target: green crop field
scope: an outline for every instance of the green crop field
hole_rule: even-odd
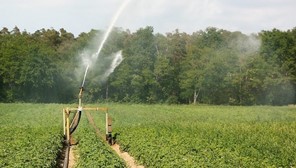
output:
[[[107,144],[108,143],[104,143],[102,139],[96,135],[96,133],[94,129],[90,124],[87,119],[87,118],[84,112],[82,115],[81,121],[77,129],[77,132],[74,132],[73,136],[78,143],[78,145],[74,148],[78,150],[77,153],[79,156],[79,158],[76,164],[77,168],[99,167],[112,168],[121,168],[126,167],[124,161],[121,160],[112,150]],[[102,133],[106,133],[103,130]]]
[[[296,108],[285,106],[281,107],[263,106],[244,107],[232,106],[217,106],[167,105],[103,104],[99,106],[109,107],[109,112],[113,119],[113,133],[117,133],[116,139],[122,150],[130,153],[138,162],[146,167],[276,167],[296,167]],[[55,167],[57,163],[57,158],[62,146],[63,135],[62,124],[62,108],[69,105],[47,104],[0,104],[0,142],[0,167]],[[73,136],[78,142],[75,153],[79,156],[76,167],[126,167],[121,159],[99,138],[95,135],[95,131],[88,122],[86,117],[83,113],[81,122]],[[104,113],[96,112],[90,112],[97,126],[104,132]]]
[[[71,105],[45,104],[0,104],[0,159],[0,167],[22,168],[37,167],[58,167],[59,155],[62,149],[63,141],[62,109]],[[125,167],[124,162],[119,159],[115,153],[100,139],[97,138],[93,129],[87,122],[87,121],[84,115],[77,131],[73,134],[79,139],[79,145],[77,145],[77,152],[80,157],[76,167]]]
[[[278,107],[264,106],[244,107],[222,106],[201,106],[175,105],[171,106],[165,105],[127,105],[109,104],[110,112],[114,119],[113,125],[114,131],[120,134],[116,139],[121,146],[122,150],[127,151],[146,167],[296,167],[296,107]]]
[[[57,165],[57,158],[59,151],[62,147],[62,122],[61,117],[58,112],[61,107],[60,105],[32,104],[0,104],[0,153],[0,167],[53,167]]]

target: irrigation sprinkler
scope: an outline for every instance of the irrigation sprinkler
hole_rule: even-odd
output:
[[[71,135],[73,134],[77,127],[80,121],[81,116],[83,111],[98,111],[105,112],[106,120],[106,141],[111,145],[113,144],[112,131],[112,120],[110,116],[108,114],[108,108],[104,107],[93,107],[95,108],[89,107],[83,107],[82,103],[82,99],[83,91],[84,90],[83,85],[82,85],[79,91],[78,98],[78,107],[74,108],[64,108],[63,111],[63,123],[64,135],[66,142],[67,145],[69,146],[73,144]],[[73,113],[74,115],[73,119],[71,119],[70,114]]]

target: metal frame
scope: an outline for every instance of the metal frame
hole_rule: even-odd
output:
[[[108,108],[103,107],[87,108],[82,108],[81,106],[77,108],[67,108],[63,109],[63,126],[64,136],[66,136],[66,140],[68,144],[69,143],[71,138],[70,127],[70,113],[72,112],[81,111],[81,112],[85,110],[88,111],[104,111],[106,115],[106,135],[113,133],[112,132],[112,123],[111,119],[108,115]]]

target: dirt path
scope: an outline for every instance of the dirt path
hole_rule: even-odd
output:
[[[75,166],[76,161],[75,154],[73,150],[75,150],[73,148],[75,147],[71,146],[70,148],[69,155],[69,159],[68,168],[74,168]]]
[[[64,144],[64,145],[59,157],[58,156],[57,162],[58,162],[56,167],[61,168],[65,167],[64,166],[65,161],[66,157],[68,157],[68,163],[68,168],[74,168],[76,163],[76,155],[73,151],[74,146],[70,146],[69,149],[69,151],[68,156],[67,155],[67,149],[68,149],[67,145]]]
[[[135,162],[135,159],[126,152],[121,152],[120,150],[120,146],[117,144],[112,145],[111,147],[119,156],[120,157],[125,161],[128,166],[128,167],[133,168],[143,168],[145,167],[141,165],[137,165]]]
[[[131,156],[126,152],[121,152],[120,150],[120,146],[117,144],[115,144],[110,147],[117,153],[119,157],[123,159],[126,163],[126,165],[130,168],[143,168],[145,167],[141,165],[137,165],[134,158]],[[103,134],[100,131],[95,125],[92,117],[87,111],[86,113],[88,120],[93,127],[96,131],[97,136],[98,136],[104,139],[105,138]]]

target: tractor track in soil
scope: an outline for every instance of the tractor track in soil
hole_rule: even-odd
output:
[[[74,168],[76,163],[76,159],[73,149],[74,146],[71,146],[69,152],[69,159],[68,168]]]
[[[137,165],[135,159],[130,155],[126,152],[122,152],[120,149],[120,145],[118,144],[114,144],[110,146],[116,153],[119,157],[123,159],[128,167],[131,168],[143,168],[145,167],[141,165]],[[105,139],[104,133],[103,135],[102,132],[96,127],[93,119],[90,113],[86,112],[85,112],[89,122],[93,127],[95,130],[98,137],[103,138],[104,141]]]
[[[66,144],[64,144],[62,149],[57,160],[57,164],[56,167],[59,168],[74,168],[76,163],[76,157],[77,157],[73,151],[74,146],[69,146]]]

